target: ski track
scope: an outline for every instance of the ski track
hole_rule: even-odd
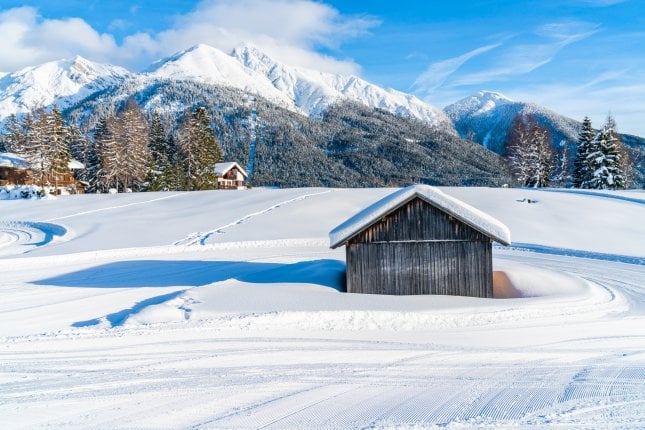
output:
[[[0,257],[27,253],[34,249],[47,245],[58,240],[69,240],[71,236],[70,232],[64,227],[59,225],[46,222],[8,221],[0,221]]]
[[[645,424],[645,367],[643,348],[635,347],[616,351],[595,341],[581,350],[559,350],[559,345],[537,344],[519,349],[512,347],[473,348],[420,343],[315,338],[254,338],[219,335],[209,323],[184,326],[127,327],[114,330],[84,328],[81,332],[100,342],[74,342],[75,337],[52,335],[0,340],[0,415],[10,418],[20,416],[25,428],[216,428],[377,428],[403,426],[528,427],[583,427],[642,428]],[[558,315],[574,325],[626,316],[633,318],[645,315],[641,266],[607,261],[581,265],[579,258],[504,250],[498,257],[583,276],[608,293],[604,299],[586,304],[563,303],[547,321]],[[629,310],[617,316],[612,304],[622,298],[630,303]],[[620,361],[624,355],[641,356],[640,360]],[[314,357],[310,360],[291,361],[301,355]],[[633,345],[645,344],[645,332],[640,341],[635,337]],[[169,338],[168,332],[180,333]]]
[[[52,218],[42,221],[45,222],[49,222],[58,221],[74,217],[103,212],[112,210],[116,209],[120,209],[134,206],[143,205],[155,202],[169,199],[177,197],[183,194],[173,194],[171,195],[157,198],[139,202],[135,202],[121,205],[113,206],[102,208],[85,211],[80,212],[63,216]]]
[[[286,205],[304,200],[314,196],[331,193],[332,189],[326,191],[306,194],[278,203],[259,211],[248,214],[228,224],[218,227],[206,232],[195,232],[190,234],[184,238],[174,242],[173,245],[184,246],[205,245],[207,240],[214,234],[221,233],[226,229],[233,226],[241,224],[250,219],[267,213]]]

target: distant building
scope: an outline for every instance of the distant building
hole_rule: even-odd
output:
[[[224,162],[215,164],[215,174],[217,178],[217,189],[243,189],[245,180],[247,179],[247,174],[237,162]]]
[[[74,178],[74,171],[84,169],[84,165],[78,161],[73,159],[68,162],[68,170],[57,174],[46,175],[44,178],[35,178],[32,173],[29,162],[19,155],[12,153],[0,153],[0,186],[9,185],[36,185],[44,187],[49,187],[51,191],[57,194],[70,194],[83,193],[85,189],[84,184]]]
[[[510,233],[506,226],[490,216],[432,187],[424,185],[415,185],[398,191],[378,201],[329,232],[331,249],[346,245],[346,272],[347,292],[354,293],[390,294],[397,295],[435,294],[483,297],[493,297],[492,270],[492,240],[505,245],[510,245]]]

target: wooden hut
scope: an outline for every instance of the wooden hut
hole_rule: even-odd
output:
[[[217,189],[243,189],[245,180],[247,179],[247,174],[237,162],[224,162],[215,164],[215,174],[217,178]]]
[[[416,185],[399,190],[366,208],[330,232],[331,249],[346,245],[346,279],[348,292],[361,293],[407,295],[420,294],[436,294],[487,297],[493,297],[492,274],[492,240],[505,245],[510,244],[510,233],[507,227],[492,217],[430,186]]]
[[[24,184],[28,181],[29,175],[29,163],[23,158],[16,154],[5,152],[0,154],[0,186],[11,185]]]

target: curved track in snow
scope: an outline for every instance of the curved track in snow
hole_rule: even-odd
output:
[[[25,221],[7,222],[0,221],[0,257],[5,256],[23,254],[28,252],[33,249],[47,245],[56,240],[67,239],[69,236],[69,232],[65,227],[55,224],[44,222],[29,222]]]

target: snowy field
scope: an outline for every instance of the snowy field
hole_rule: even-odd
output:
[[[327,234],[337,224],[393,190],[296,189],[68,196],[52,200],[0,202],[0,415],[3,429],[61,428],[306,428],[645,428],[645,192],[575,192],[474,188],[443,188],[446,192],[494,216],[511,228],[513,247],[494,249],[494,267],[513,284],[494,299],[436,296],[389,297],[341,293],[345,249],[330,251]]]

